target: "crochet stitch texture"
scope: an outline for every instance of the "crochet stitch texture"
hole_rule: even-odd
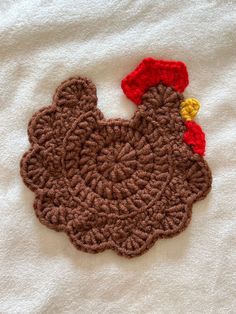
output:
[[[71,78],[61,84],[56,90],[52,104],[36,113],[29,122],[28,131],[31,148],[24,155],[21,161],[21,174],[25,183],[35,194],[34,209],[40,221],[47,226],[58,231],[64,231],[77,248],[87,252],[96,253],[108,249],[113,249],[119,254],[129,257],[138,256],[150,248],[157,239],[171,237],[183,231],[190,221],[193,203],[205,197],[211,186],[211,174],[208,166],[201,155],[193,150],[195,143],[191,132],[186,130],[187,124],[195,122],[184,121],[180,114],[180,104],[184,99],[181,93],[188,84],[188,76],[184,63],[171,61],[165,62],[147,58],[140,64],[138,68],[122,81],[122,87],[127,96],[138,104],[136,112],[130,120],[116,119],[107,120],[96,106],[97,102],[96,88],[90,80],[80,77]],[[184,135],[191,143],[192,147],[185,142]]]

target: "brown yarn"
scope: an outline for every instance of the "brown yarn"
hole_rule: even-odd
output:
[[[129,257],[140,255],[152,246],[158,238],[172,237],[185,229],[190,220],[192,206],[194,202],[205,197],[209,191],[211,184],[211,173],[204,159],[193,151],[183,140],[185,125],[179,113],[179,106],[184,97],[172,89],[161,84],[151,88],[142,96],[142,101],[131,120],[118,119],[106,120],[96,106],[97,100],[95,87],[88,79],[76,77],[63,82],[56,91],[53,100],[53,104],[37,112],[30,121],[28,131],[31,149],[25,153],[21,161],[21,174],[25,183],[36,195],[34,207],[37,216],[43,224],[58,231],[65,231],[77,248],[87,252],[96,253],[108,249],[116,250],[120,254]]]

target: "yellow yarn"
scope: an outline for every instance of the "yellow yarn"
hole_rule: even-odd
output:
[[[180,105],[181,108],[180,113],[183,119],[188,120],[193,120],[200,108],[200,103],[197,99],[193,98],[187,98],[187,99],[183,101]]]

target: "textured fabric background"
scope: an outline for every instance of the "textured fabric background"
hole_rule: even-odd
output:
[[[161,313],[216,314],[236,312],[236,154],[236,58],[235,54],[236,10],[235,1],[189,1],[184,0],[162,1],[145,0],[141,1],[115,0],[111,1],[53,0],[2,0],[0,4],[0,213],[0,313],[8,314],[21,313]],[[173,239],[160,241],[147,253],[140,257],[130,260],[118,256],[113,252],[107,251],[98,255],[91,255],[75,250],[65,235],[49,230],[38,222],[32,208],[34,195],[24,186],[19,174],[19,162],[23,153],[29,146],[27,135],[27,124],[32,114],[44,105],[50,104],[53,92],[61,81],[75,74],[87,76],[97,85],[100,106],[106,117],[129,118],[136,107],[124,97],[120,88],[120,80],[135,67],[146,56],[185,61],[189,72],[190,84],[184,96],[195,96],[202,102],[202,109],[197,118],[207,135],[207,149],[206,158],[213,172],[213,188],[208,197],[194,206],[192,222],[186,231]]]

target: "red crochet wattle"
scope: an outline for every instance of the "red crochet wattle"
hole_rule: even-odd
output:
[[[205,146],[206,144],[205,139],[205,135],[203,131],[199,125],[196,122],[192,121],[187,121],[185,122],[186,128],[186,130],[183,136],[184,142],[191,146],[194,152],[200,154],[198,155],[204,156],[205,150]]]
[[[189,83],[187,70],[185,65],[183,62],[175,61],[170,61],[156,60],[152,58],[145,58],[138,66],[138,67],[121,81],[121,86],[126,96],[136,104],[139,105],[141,101],[143,95],[149,88],[158,84],[161,82],[165,85],[171,87],[178,92],[182,93],[188,84]]]

